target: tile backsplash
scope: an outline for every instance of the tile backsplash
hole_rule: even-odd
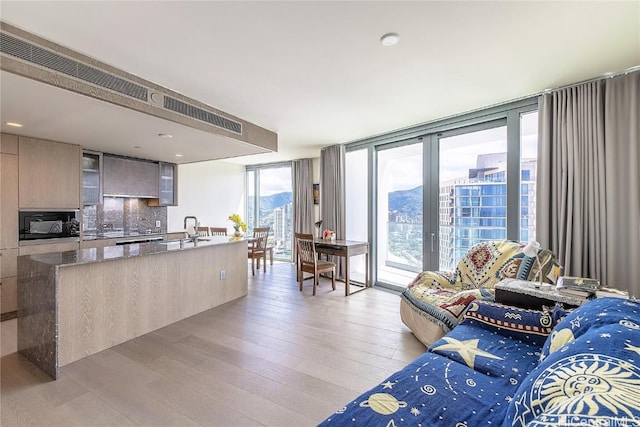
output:
[[[98,234],[113,231],[121,231],[125,233],[134,232],[147,232],[149,231],[162,233],[167,231],[167,207],[148,207],[146,199],[113,197],[104,197],[103,204],[85,206],[83,209],[83,229],[85,234]],[[160,227],[156,227],[156,221],[160,221]]]

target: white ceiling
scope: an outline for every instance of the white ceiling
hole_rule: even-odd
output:
[[[279,152],[238,157],[234,161],[249,164],[318,156],[320,147],[350,141],[500,103],[640,65],[640,1],[457,1],[389,2],[350,1],[229,2],[209,1],[129,2],[59,1],[30,2],[1,0],[0,17],[3,21],[278,133]],[[248,148],[215,138],[210,134],[131,111],[3,72],[0,76],[2,131],[77,143],[93,149],[180,163],[245,154]],[[394,48],[379,44],[381,34],[399,32],[401,40]],[[25,124],[20,130],[5,126],[7,120]],[[174,134],[171,140],[158,139],[157,133]]]

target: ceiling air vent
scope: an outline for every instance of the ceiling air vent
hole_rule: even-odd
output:
[[[164,108],[218,127],[242,135],[242,124],[186,103],[165,95],[164,98]]]
[[[74,60],[68,58],[57,53],[3,33],[0,33],[0,52],[20,59],[27,62],[52,70],[133,98],[148,101],[148,89],[142,86]]]

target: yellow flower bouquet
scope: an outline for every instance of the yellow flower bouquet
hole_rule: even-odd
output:
[[[239,233],[241,229],[242,231],[246,233],[247,227],[246,223],[243,222],[239,214],[235,213],[230,215],[229,215],[228,219],[232,221],[234,223],[233,227],[236,232]]]

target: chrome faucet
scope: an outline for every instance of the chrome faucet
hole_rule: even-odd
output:
[[[191,239],[197,238],[198,234],[198,230],[197,230],[199,223],[196,216],[185,216],[184,220],[184,224],[185,232],[187,232],[188,237]],[[187,230],[187,220],[189,219],[193,219],[194,221],[194,230],[193,235],[189,234]]]

